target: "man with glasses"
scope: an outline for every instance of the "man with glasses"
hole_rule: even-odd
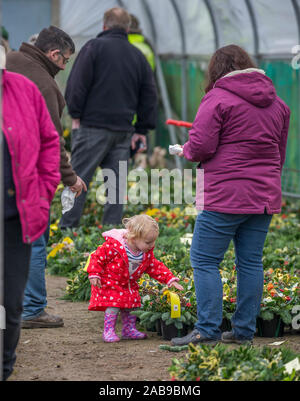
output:
[[[78,196],[81,194],[82,190],[86,190],[86,185],[80,177],[76,175],[69,161],[64,145],[64,140],[62,136],[63,131],[61,120],[62,113],[65,106],[65,101],[55,81],[54,77],[60,70],[64,70],[67,62],[71,56],[75,51],[75,47],[71,38],[65,32],[53,26],[44,29],[40,32],[34,45],[23,42],[19,50],[11,52],[7,55],[7,59],[6,66],[7,70],[24,75],[36,84],[44,98],[51,117],[57,131],[60,135],[60,171],[63,184],[70,187],[73,192]],[[31,258],[29,275],[25,292],[23,308],[22,323],[22,328],[44,328],[59,327],[63,326],[63,319],[58,316],[48,314],[45,310],[47,303],[47,298],[45,278],[46,256],[46,248],[48,240],[49,226],[45,233],[33,243]]]

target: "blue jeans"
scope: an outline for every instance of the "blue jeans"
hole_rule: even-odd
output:
[[[220,339],[221,335],[220,327],[222,320],[223,289],[219,267],[229,246],[231,240],[233,239],[236,258],[237,284],[237,306],[231,321],[234,334],[239,339],[252,339],[256,329],[256,318],[259,313],[263,289],[264,276],[263,271],[262,257],[264,244],[272,215],[236,214],[228,214],[204,211],[197,216],[191,248],[190,256],[193,269],[197,303],[197,320],[195,327],[204,337],[216,339]]]
[[[47,262],[47,251],[46,249],[49,237],[49,224],[44,234],[35,241],[33,242],[30,263],[29,274],[24,295],[22,319],[25,320],[30,320],[41,315],[47,305],[47,297],[45,275],[45,270]]]

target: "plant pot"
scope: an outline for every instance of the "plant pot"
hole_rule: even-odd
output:
[[[172,338],[179,337],[184,337],[188,332],[188,326],[185,325],[184,324],[182,329],[178,329],[175,325],[175,324],[166,325],[164,321],[162,319],[161,322],[161,326],[162,338],[166,340],[171,340]]]
[[[156,327],[155,323],[147,323],[145,326],[146,330],[150,332],[156,332]]]
[[[161,319],[157,319],[159,320],[156,320],[155,325],[156,323],[156,329],[158,336],[162,336],[161,323]]]
[[[275,315],[273,319],[268,321],[269,320],[264,320],[260,318],[257,318],[257,335],[260,337],[282,337],[284,333],[284,324],[280,316],[276,315]]]
[[[223,318],[220,328],[220,329],[222,333],[227,331],[231,331],[232,330],[231,321],[229,319],[225,318]]]

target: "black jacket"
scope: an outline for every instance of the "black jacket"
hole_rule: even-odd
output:
[[[154,128],[156,120],[157,96],[153,73],[144,55],[134,46],[129,43],[126,32],[120,29],[113,29],[101,32],[96,38],[89,41],[82,47],[75,61],[68,80],[65,96],[69,113],[72,118],[80,119],[81,125],[92,127],[109,129],[113,131],[132,132],[146,134],[148,130]],[[138,119],[133,127],[132,123],[135,113]]]

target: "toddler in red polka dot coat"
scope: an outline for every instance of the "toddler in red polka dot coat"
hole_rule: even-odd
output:
[[[106,241],[100,246],[91,255],[89,264],[87,268],[91,285],[91,296],[88,310],[105,311],[103,338],[104,342],[116,342],[120,340],[115,331],[116,322],[119,312],[121,313],[122,325],[122,339],[146,339],[146,334],[138,331],[135,324],[136,316],[131,315],[130,311],[141,306],[138,281],[144,272],[161,283],[183,290],[182,286],[177,282],[179,281],[165,265],[154,257],[153,253],[154,245],[159,233],[158,223],[146,213],[122,220],[126,229],[113,229],[102,234]]]

